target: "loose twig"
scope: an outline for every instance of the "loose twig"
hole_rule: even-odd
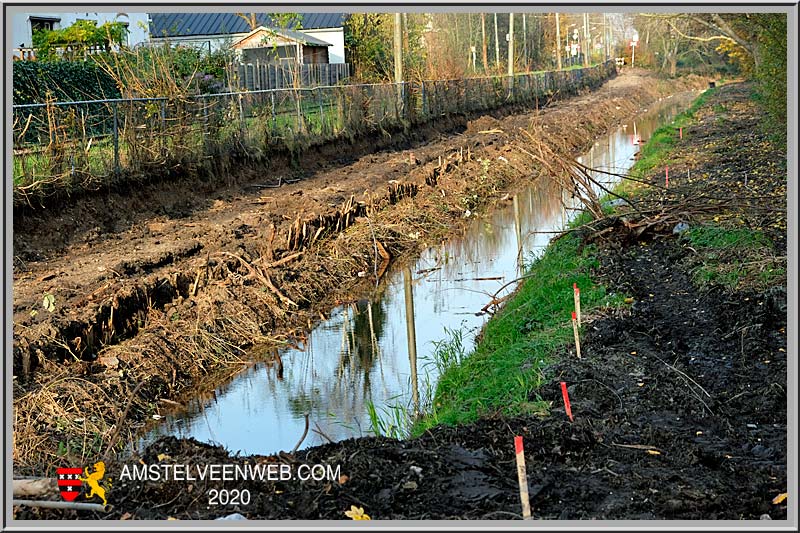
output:
[[[304,431],[302,435],[297,443],[294,447],[291,453],[294,454],[300,446],[305,439],[309,430],[309,413],[305,413],[305,426]]]

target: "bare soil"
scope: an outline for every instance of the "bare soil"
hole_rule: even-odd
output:
[[[136,433],[151,414],[163,412],[188,392],[212,388],[249,358],[247,348],[257,343],[294,343],[331,306],[374,282],[373,273],[386,269],[386,256],[393,261],[462,229],[465,210],[483,211],[539,174],[516,149],[530,140],[519,132],[535,121],[574,154],[583,150],[598,136],[661,96],[704,85],[699,79],[662,82],[641,71],[630,71],[593,92],[522,113],[447,118],[394,139],[368,139],[318,148],[300,159],[299,166],[278,160],[269,168],[244,168],[225,183],[178,179],[76,198],[70,205],[14,211],[14,466],[17,473],[39,474],[65,461],[79,463],[110,456]],[[482,161],[489,161],[486,180],[474,179],[485,171]]]

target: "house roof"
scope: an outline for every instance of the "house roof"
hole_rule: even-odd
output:
[[[281,29],[267,28],[261,26],[252,31],[236,42],[231,45],[231,48],[260,48],[268,45],[263,43],[261,39],[266,37],[268,41],[273,37],[281,37],[286,40],[297,42],[305,45],[320,46],[332,46],[332,44],[325,41],[297,31]],[[248,46],[256,42],[258,46]]]
[[[150,13],[150,34],[153,38],[204,35],[219,35],[251,32],[251,27],[243,18],[233,13]],[[301,13],[300,26],[305,30],[342,27],[347,14],[343,13]],[[271,18],[269,13],[256,13],[256,20],[260,26],[276,28],[280,26]]]

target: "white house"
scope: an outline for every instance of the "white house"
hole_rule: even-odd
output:
[[[38,29],[50,30],[66,28],[79,20],[85,20],[96,21],[99,26],[107,22],[121,22],[128,26],[127,45],[132,47],[148,40],[149,24],[148,14],[143,12],[80,12],[62,13],[46,11],[48,12],[34,12],[12,13],[11,20],[12,46],[12,57],[29,58],[32,51],[32,36],[34,31]]]
[[[346,13],[300,13],[299,28],[295,31],[291,29],[281,29],[279,24],[271,18],[269,13],[243,13],[245,18],[234,13],[150,13],[150,36],[153,43],[167,42],[201,48],[210,52],[230,48],[241,50],[246,46],[247,54],[257,58],[256,48],[266,49],[273,47],[263,35],[266,27],[280,34],[284,41],[291,41],[290,46],[303,46],[298,59],[304,63],[345,63],[344,36],[343,27]],[[254,15],[255,28],[245,19]]]

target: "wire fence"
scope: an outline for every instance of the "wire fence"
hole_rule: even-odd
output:
[[[539,105],[543,100],[571,95],[588,88],[596,88],[617,72],[613,60],[593,67],[570,70],[540,72],[506,76],[385,84],[340,85],[309,88],[274,89],[170,98],[140,98],[19,105],[13,106],[13,176],[16,202],[30,202],[32,198],[58,190],[92,189],[140,176],[160,175],[166,172],[188,172],[243,158],[262,159],[277,148],[297,153],[312,146],[343,138],[351,138],[381,131],[390,132],[453,114],[484,111],[512,104]]]

